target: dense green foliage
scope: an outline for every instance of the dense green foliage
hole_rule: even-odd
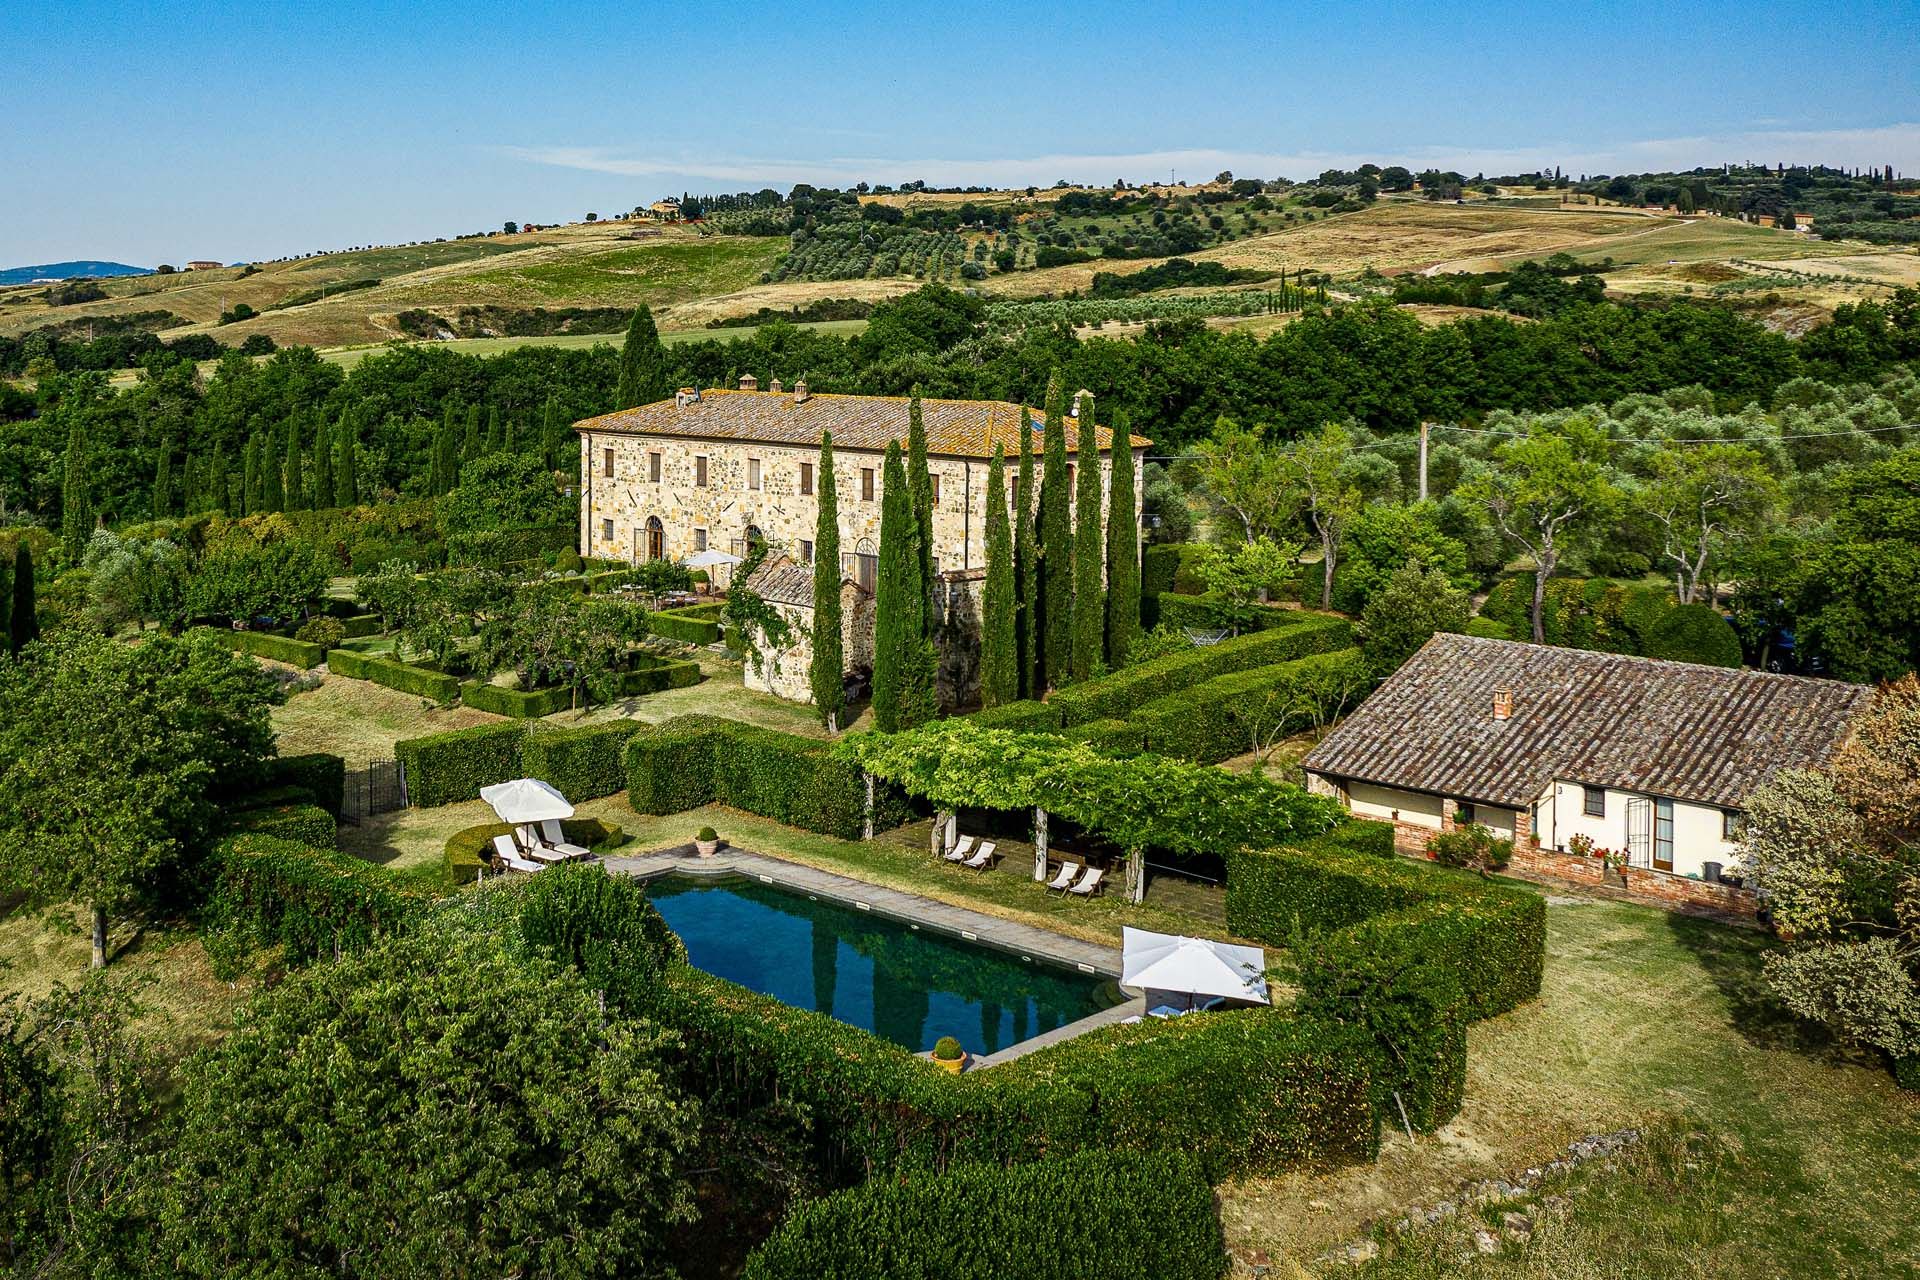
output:
[[[301,755],[277,757],[268,763],[266,783],[270,786],[293,787],[303,791],[325,810],[337,817],[342,810],[345,774],[345,762],[342,757],[328,753],[310,753]]]
[[[1126,664],[1140,629],[1141,591],[1140,539],[1133,460],[1129,442],[1130,426],[1124,414],[1113,422],[1112,467],[1105,538],[1107,577],[1105,600],[1105,659],[1108,670],[1117,670]]]
[[[1072,627],[1074,601],[1072,499],[1065,440],[1066,394],[1057,371],[1047,388],[1043,459],[1038,494],[1036,556],[1039,578],[1038,624],[1040,639],[1039,677],[1035,689],[1063,688],[1071,682]]]
[[[1092,678],[1103,669],[1106,620],[1101,462],[1093,427],[1095,407],[1091,396],[1084,396],[1079,404],[1078,460],[1075,478],[1073,585],[1074,604],[1070,655],[1072,676],[1076,682]]]
[[[986,574],[982,589],[981,702],[990,709],[1017,699],[1020,688],[1017,581],[1005,483],[1004,450],[996,444],[990,463],[986,491],[985,542]]]
[[[1011,1168],[958,1164],[944,1173],[897,1182],[881,1178],[801,1207],[753,1254],[743,1275],[754,1280],[813,1280],[827,1275],[848,1280],[938,1280],[967,1275],[1006,1277],[1010,1280],[1097,1280],[1124,1275],[1179,1280],[1217,1280],[1226,1270],[1227,1258],[1209,1184],[1194,1161],[1184,1154],[1116,1154],[1090,1152]]]
[[[202,910],[212,949],[229,962],[264,947],[281,945],[286,962],[298,965],[364,948],[377,940],[409,931],[424,914],[425,900],[397,886],[391,874],[357,857],[268,834],[242,833],[228,838],[215,847],[211,859],[211,881]]]
[[[639,727],[635,721],[617,720],[606,723],[570,728],[539,727],[524,736],[520,762],[526,776],[545,781],[573,801],[615,794],[626,786],[624,755],[626,741]]]
[[[475,799],[482,787],[524,776],[523,745],[527,729],[519,723],[485,725],[397,741],[393,750],[404,771],[409,802],[416,806],[429,807]]]
[[[845,662],[841,592],[843,581],[841,563],[837,489],[831,435],[823,431],[815,481],[817,504],[812,591],[813,611],[809,688],[816,709],[828,729],[836,729],[845,704]]]
[[[265,632],[235,631],[212,631],[212,636],[234,650],[308,670],[321,664],[327,658],[327,647],[321,644]]]
[[[1260,749],[1299,730],[1326,725],[1358,704],[1373,685],[1373,669],[1359,649],[1346,648],[1218,676],[1144,704],[1125,718],[1131,728],[1139,731],[1144,749],[1167,756],[1210,763]]]

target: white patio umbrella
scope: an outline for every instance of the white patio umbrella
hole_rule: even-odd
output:
[[[479,795],[494,809],[501,821],[516,825],[568,818],[574,814],[574,808],[558,790],[543,781],[523,778],[482,788]]]
[[[1128,927],[1123,930],[1123,986],[1186,996],[1189,1008],[1195,996],[1216,997],[1261,1004],[1270,1003],[1265,976],[1264,950],[1198,938],[1164,934]]]
[[[741,558],[716,549],[709,549],[692,554],[680,562],[682,567],[693,569],[736,565],[741,563]]]

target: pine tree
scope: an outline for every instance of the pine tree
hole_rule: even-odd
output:
[[[173,491],[172,466],[173,440],[169,438],[162,441],[157,455],[152,498],[154,519],[164,519],[170,516],[173,510]]]
[[[667,352],[660,340],[650,309],[644,304],[635,310],[625,337],[620,358],[614,409],[627,409],[667,398],[670,393]]]
[[[264,488],[259,465],[260,441],[257,433],[248,439],[243,448],[243,466],[240,499],[234,514],[246,515],[264,510]]]
[[[285,510],[285,497],[281,459],[277,457],[271,436],[262,436],[258,460],[258,468],[261,479],[261,510],[269,512],[280,512]]]
[[[23,537],[16,545],[12,587],[12,605],[9,619],[10,649],[16,654],[27,644],[36,639],[39,634],[35,585],[35,570],[30,548]]]
[[[923,634],[931,640],[934,621],[931,598],[934,582],[933,557],[933,499],[921,397],[916,385],[909,403],[909,425],[907,469],[911,500],[917,533],[918,572],[929,602],[923,618]]]
[[[62,493],[62,537],[67,565],[78,565],[94,526],[85,442],[77,420],[70,431],[64,462]]]
[[[987,477],[985,543],[986,575],[983,587],[981,661],[981,690],[983,706],[991,707],[1015,700],[1020,694],[1019,647],[1016,631],[1017,605],[1012,543],[1004,480],[1004,450],[996,444]]]
[[[505,447],[501,414],[498,405],[489,407],[484,452],[489,455],[502,452]]]
[[[1072,531],[1065,440],[1063,395],[1057,373],[1050,382],[1044,439],[1044,453],[1040,492],[1039,539],[1041,657],[1037,691],[1066,684],[1069,676],[1073,602]]]
[[[307,494],[303,468],[303,455],[297,421],[290,420],[286,426],[286,439],[284,465],[284,510],[291,512],[307,509]]]
[[[344,508],[358,505],[359,495],[357,476],[357,434],[356,423],[352,417],[343,415],[335,432],[339,452],[335,476],[335,505]]]
[[[1012,514],[1015,582],[1017,607],[1016,632],[1020,697],[1035,698],[1043,691],[1039,681],[1039,580],[1035,534],[1034,471],[1031,424],[1026,406],[1020,408],[1018,465]]]
[[[817,515],[814,547],[812,655],[809,675],[811,692],[817,710],[828,730],[837,732],[844,705],[844,656],[837,496],[831,435],[823,432],[816,475]]]
[[[1106,534],[1107,590],[1106,654],[1108,668],[1118,671],[1124,664],[1140,629],[1140,538],[1129,420],[1124,414],[1116,414],[1112,427],[1112,477],[1109,488]]]
[[[333,456],[330,427],[324,416],[317,416],[312,451],[312,470],[311,481],[312,505],[315,510],[335,507]]]
[[[1084,396],[1080,402],[1077,423],[1078,461],[1075,504],[1076,533],[1073,572],[1075,609],[1073,615],[1071,661],[1074,680],[1087,680],[1096,674],[1102,659],[1105,618],[1102,597],[1104,585],[1100,466],[1092,396]]]
[[[228,461],[223,444],[216,444],[207,474],[205,500],[205,510],[226,513],[233,511],[233,504],[229,489],[230,482]]]

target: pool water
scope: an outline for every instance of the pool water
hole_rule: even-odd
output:
[[[1108,1008],[1121,998],[1112,980],[912,927],[899,921],[741,877],[708,880],[669,876],[649,885],[650,896],[699,969],[797,1007],[822,1012],[914,1051],[930,1050],[941,1036],[953,1035],[970,1054],[990,1053]]]

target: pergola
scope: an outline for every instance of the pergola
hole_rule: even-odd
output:
[[[944,843],[953,811],[967,807],[1034,810],[1036,880],[1047,879],[1047,815],[1056,813],[1127,849],[1127,892],[1134,903],[1144,898],[1146,849],[1163,848],[1184,854],[1216,853],[1252,842],[1276,843],[1303,830],[1320,831],[1337,819],[1338,808],[1294,788],[1186,761],[1151,755],[1116,758],[1064,738],[981,727],[967,718],[953,718],[892,735],[869,733],[846,738],[839,748],[866,771],[936,805],[935,843]]]

